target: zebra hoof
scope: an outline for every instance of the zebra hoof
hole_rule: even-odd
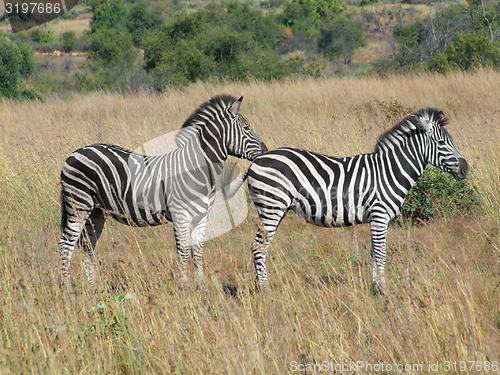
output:
[[[270,285],[268,281],[262,282],[257,281],[255,284],[255,288],[257,292],[264,292],[269,290],[270,289]]]
[[[378,295],[382,296],[386,295],[386,287],[385,280],[374,280],[372,284],[373,291],[374,295]]]

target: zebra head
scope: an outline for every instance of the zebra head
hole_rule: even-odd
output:
[[[469,170],[468,163],[457,148],[451,136],[444,127],[448,121],[443,112],[440,110],[432,108],[425,108],[411,115],[409,119],[417,128],[424,131],[428,144],[426,148],[427,152],[427,162],[453,175],[458,180],[463,180],[468,176]]]
[[[228,109],[231,117],[231,126],[229,130],[229,135],[227,138],[227,143],[228,153],[233,156],[240,158],[244,158],[251,161],[255,159],[259,155],[269,150],[250,127],[247,121],[239,112],[240,107],[243,99],[243,95],[238,99],[233,101],[233,102]]]

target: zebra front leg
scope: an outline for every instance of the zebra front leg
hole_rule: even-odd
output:
[[[208,219],[208,216],[205,216],[195,227],[191,234],[191,238],[193,243],[192,250],[192,254],[194,266],[194,272],[196,281],[199,286],[204,286],[204,266],[203,262],[204,252],[204,239],[205,237]]]
[[[96,244],[102,232],[104,226],[105,220],[104,214],[102,210],[98,208],[96,208],[87,220],[85,224],[85,229],[80,238],[80,243],[86,256],[84,263],[85,272],[90,286],[95,288],[94,284],[95,276],[95,268],[93,264],[93,258]]]
[[[384,293],[386,286],[384,273],[386,258],[386,238],[388,230],[388,219],[385,217],[370,221],[371,239],[371,254],[373,261],[373,283],[374,287],[377,292]]]
[[[176,241],[177,259],[177,266],[180,280],[182,285],[185,289],[189,284],[189,280],[187,276],[187,264],[189,260],[190,254],[189,236],[190,232],[190,222],[188,222],[183,220],[179,221],[173,221],[174,229],[174,233]]]

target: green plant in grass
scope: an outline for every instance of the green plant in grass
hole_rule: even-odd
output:
[[[408,193],[407,197],[402,209],[401,217],[396,220],[400,224],[405,223],[412,225],[438,218],[458,215],[469,216],[473,215],[477,212],[480,200],[473,173],[471,173],[467,179],[460,181],[456,180],[451,174],[444,172],[438,168],[427,168],[424,173]]]

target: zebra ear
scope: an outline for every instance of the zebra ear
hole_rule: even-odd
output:
[[[239,111],[243,98],[243,96],[239,96],[241,97],[233,103],[229,109],[229,110],[233,115],[237,115]]]
[[[414,124],[417,128],[426,131],[424,132],[429,132],[431,131],[433,126],[433,122],[429,119],[423,116],[415,115],[411,117],[415,118],[414,119]]]

